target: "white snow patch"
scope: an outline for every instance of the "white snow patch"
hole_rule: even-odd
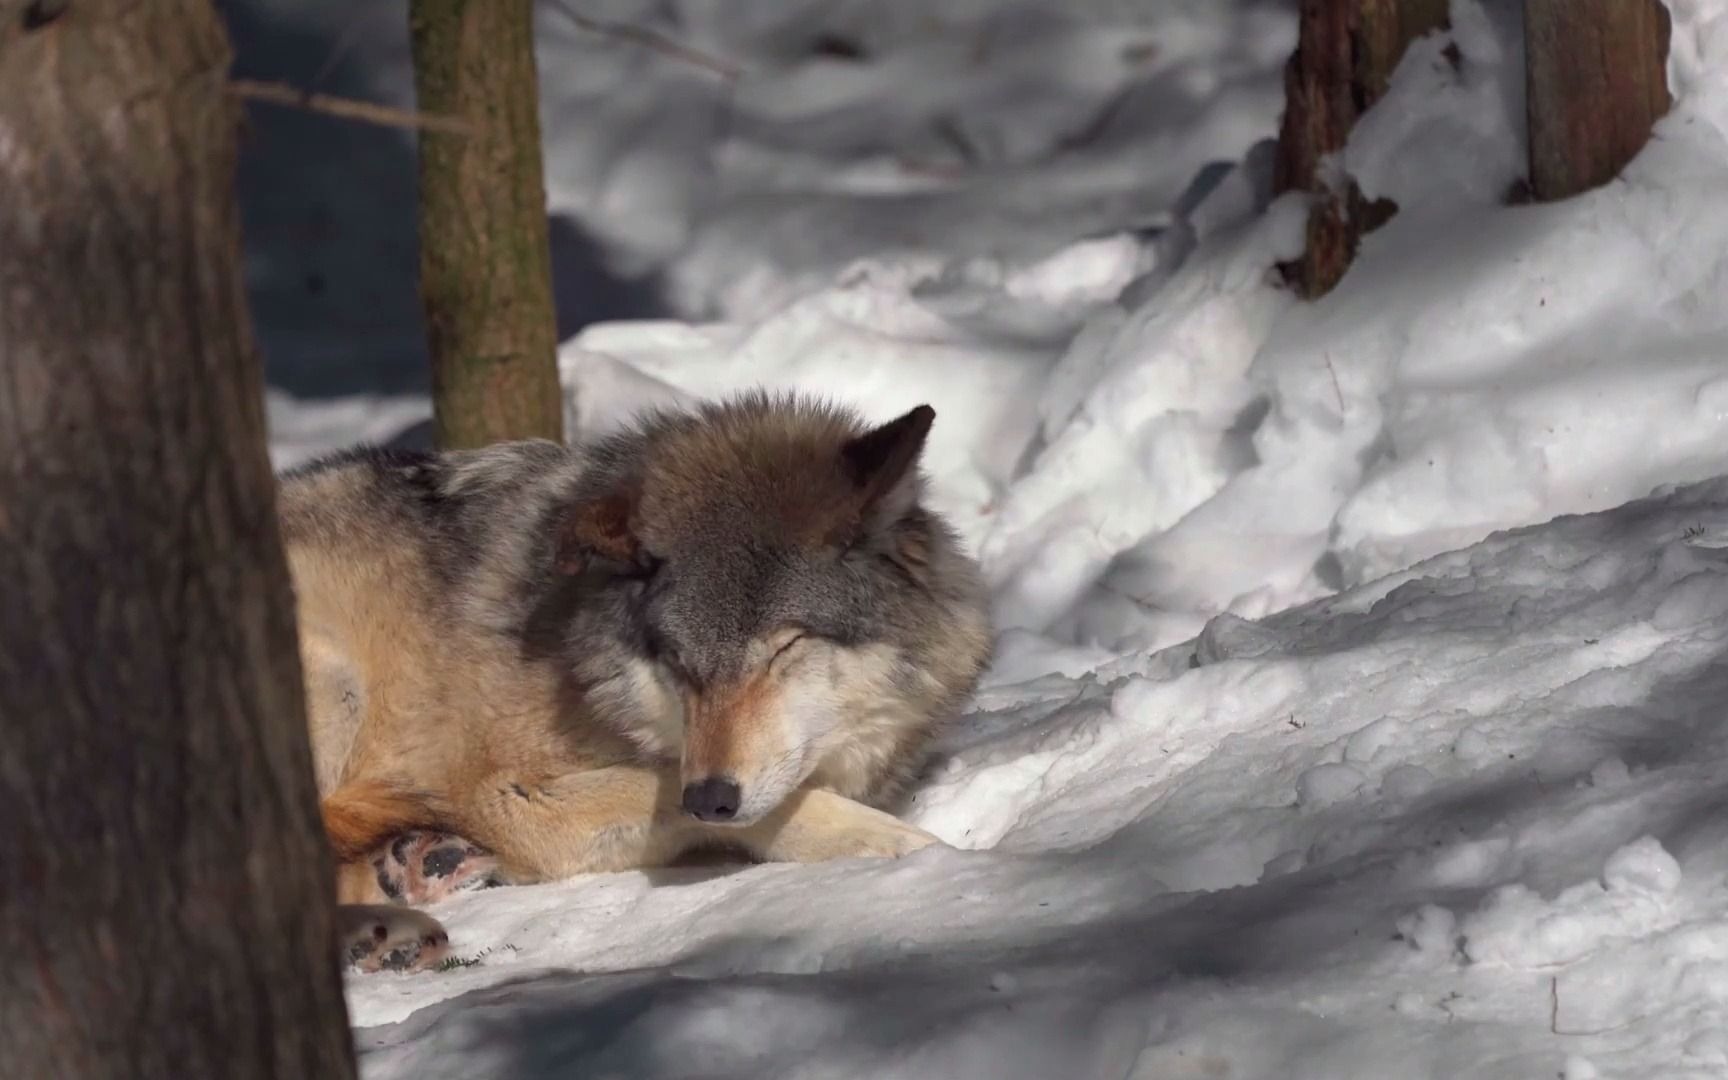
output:
[[[303,464],[322,455],[360,443],[383,444],[431,418],[431,402],[417,394],[390,397],[369,395],[354,396],[327,401],[298,399],[273,387],[266,391],[266,405],[272,463],[278,470]]]

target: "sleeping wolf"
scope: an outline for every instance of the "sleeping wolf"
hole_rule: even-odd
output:
[[[285,474],[279,512],[295,586],[312,743],[326,831],[336,855],[347,959],[364,970],[425,968],[441,959],[448,939],[429,916],[385,902],[424,903],[481,883],[547,881],[585,872],[661,866],[696,848],[723,845],[767,861],[903,855],[935,840],[884,811],[914,774],[934,729],[971,693],[988,657],[990,636],[980,575],[943,522],[920,504],[919,456],[935,413],[925,405],[874,429],[843,410],[813,401],[758,395],[642,418],[633,429],[577,448],[537,440],[442,454],[360,450]]]

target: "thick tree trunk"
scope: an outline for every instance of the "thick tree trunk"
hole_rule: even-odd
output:
[[[1670,30],[1669,14],[1661,0],[1525,0],[1530,189],[1538,200],[1561,199],[1593,188],[1613,179],[1646,143],[1653,123],[1667,112],[1671,102],[1665,76]]]
[[[260,366],[250,339],[240,275],[234,179],[237,116],[224,91],[228,48],[209,0],[0,0],[0,571],[0,725],[0,1072],[9,1077],[346,1077],[354,1075],[332,927],[333,889],[317,813],[288,586],[264,444]]]
[[[538,118],[538,91],[532,40],[532,0],[410,0],[410,25],[419,108],[465,118],[476,128],[470,136],[423,131],[419,143],[421,280],[432,363],[436,422],[441,446],[472,447],[513,437],[561,438],[563,413],[555,359],[556,336]]]
[[[1346,177],[1341,189],[1322,174],[1322,159],[1343,149],[1355,121],[1384,94],[1391,76],[1409,42],[1447,23],[1448,0],[1301,0],[1298,49],[1286,67],[1286,107],[1279,139],[1275,181],[1276,191],[1302,190],[1315,195],[1303,257],[1283,267],[1286,279],[1307,299],[1325,294],[1340,280],[1352,259],[1361,236],[1382,222],[1396,209],[1386,202],[1369,203]]]

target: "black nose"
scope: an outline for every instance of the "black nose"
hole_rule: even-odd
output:
[[[709,778],[686,786],[682,793],[682,807],[685,812],[702,821],[723,821],[732,819],[738,811],[741,795],[738,785],[729,779]]]

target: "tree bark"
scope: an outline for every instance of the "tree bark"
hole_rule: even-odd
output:
[[[1662,0],[1525,0],[1530,188],[1538,200],[1559,200],[1613,180],[1644,145],[1654,122],[1666,113],[1671,103],[1665,75],[1671,23]]]
[[[556,363],[556,334],[538,118],[538,89],[532,38],[532,0],[410,0],[410,25],[418,104],[422,110],[461,117],[476,127],[472,136],[422,131],[419,145],[421,282],[433,373],[435,415],[439,442],[446,447],[471,447],[511,438],[538,437],[561,439],[563,414]]]
[[[1448,0],[1301,0],[1298,48],[1285,69],[1286,106],[1280,133],[1275,172],[1276,191],[1302,190],[1314,195],[1304,256],[1282,267],[1285,278],[1303,297],[1313,299],[1329,291],[1342,277],[1353,258],[1361,236],[1385,221],[1396,209],[1386,200],[1369,203],[1348,178],[1329,178],[1322,167],[1326,157],[1342,150],[1357,119],[1384,94],[1393,72],[1410,41],[1447,24]]]
[[[0,1069],[7,1077],[350,1077],[354,1074],[332,926],[333,882],[317,815],[290,595],[274,514],[274,483],[265,452],[261,375],[241,289],[234,183],[237,113],[225,90],[229,47],[208,0],[0,0],[0,572],[0,705],[5,741],[0,766]]]

